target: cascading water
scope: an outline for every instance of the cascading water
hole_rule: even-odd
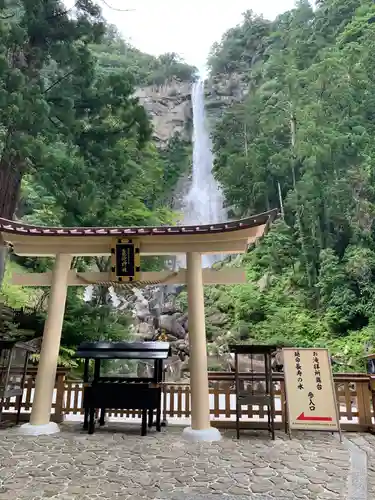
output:
[[[223,222],[227,219],[222,192],[212,173],[213,161],[212,144],[207,124],[204,97],[204,82],[200,80],[193,85],[192,94],[193,122],[193,158],[192,179],[190,188],[188,193],[184,200],[182,225],[208,224]],[[204,255],[202,261],[203,267],[209,267],[216,261],[220,259],[220,256],[212,255]]]
[[[224,199],[221,190],[212,173],[213,161],[212,144],[207,124],[204,97],[204,82],[201,80],[193,84],[192,95],[193,121],[193,155],[192,178],[188,193],[183,200],[181,225],[215,224],[227,220],[227,214],[224,208]],[[151,303],[160,307],[153,307],[159,316],[166,297],[176,294],[177,287],[173,285],[152,287],[153,291]],[[202,259],[202,267],[209,267],[222,257],[218,255],[204,255]],[[185,259],[178,260],[170,264],[169,268],[186,267]],[[109,290],[114,307],[118,307],[121,302],[113,290]],[[92,297],[93,287],[87,287],[85,291],[85,300],[89,301]]]

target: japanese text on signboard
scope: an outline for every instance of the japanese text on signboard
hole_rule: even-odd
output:
[[[339,429],[339,419],[329,356],[327,349],[319,348],[283,348],[284,370],[289,426],[292,429],[330,430]]]
[[[319,356],[318,352],[314,351],[313,354],[313,364],[315,379],[317,390],[322,390],[322,382],[320,369]]]
[[[303,382],[303,377],[301,361],[300,353],[299,351],[295,351],[294,355],[295,359],[295,365],[297,378],[298,388],[299,390],[303,390],[304,389]]]
[[[135,271],[135,267],[134,254],[135,252],[133,244],[127,243],[129,244],[116,244],[116,264],[117,276],[123,277],[130,276],[134,276]]]

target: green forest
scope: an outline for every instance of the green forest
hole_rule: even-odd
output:
[[[225,108],[213,126],[214,173],[223,188],[229,211],[239,217],[279,207],[280,215],[266,236],[245,255],[221,265],[246,267],[249,285],[206,287],[207,330],[209,342],[218,344],[224,333],[240,341],[329,347],[345,372],[363,370],[365,349],[375,345],[375,159],[375,4],[370,0],[318,0],[314,10],[307,0],[299,0],[294,8],[271,21],[247,11],[241,24],[231,29],[213,46],[208,61],[210,81],[226,83],[235,74],[246,95]],[[162,151],[153,140],[152,122],[134,95],[136,87],[162,84],[172,79],[192,83],[198,72],[173,53],[155,57],[141,52],[124,41],[113,26],[107,26],[96,1],[78,0],[72,12],[57,0],[0,0],[0,216],[37,224],[91,226],[168,224],[176,220],[169,198],[180,177],[190,170],[191,146],[176,134]],[[72,350],[82,340],[92,338],[124,338],[130,319],[113,308],[106,288],[97,287],[91,302],[83,301],[83,288],[69,289],[60,362],[70,364]],[[45,313],[46,290],[14,287],[8,282],[12,270],[49,270],[51,261],[7,256],[0,300],[0,332],[7,335],[24,334],[41,335]],[[94,263],[88,259],[75,259],[74,266],[81,271],[93,266],[104,271],[108,261],[97,258]],[[164,264],[157,259],[144,260],[145,269],[157,269]],[[4,255],[0,256],[0,279],[4,273]],[[182,293],[179,303],[186,304]]]
[[[294,345],[329,347],[349,370],[363,369],[364,348],[375,342],[375,144],[374,140],[375,124],[375,4],[370,0],[319,0],[314,11],[307,0],[300,0],[293,11],[286,12],[272,22],[247,11],[241,25],[229,30],[220,42],[213,47],[209,60],[211,79],[225,81],[232,73],[239,74],[247,90],[246,98],[227,108],[214,128],[215,175],[224,188],[227,203],[241,214],[258,213],[278,206],[281,216],[263,241],[244,257],[251,285],[206,291],[209,308],[215,303],[226,316],[228,330],[246,340],[287,343]]]
[[[190,146],[175,134],[162,151],[154,144],[151,120],[134,95],[137,86],[166,84],[171,79],[190,82],[195,79],[196,69],[186,64],[174,53],[154,57],[141,52],[124,41],[113,26],[107,26],[96,1],[80,0],[69,10],[59,0],[0,0],[0,216],[42,225],[95,226],[160,225],[174,222],[175,216],[170,205],[170,195],[179,178],[190,166]],[[25,335],[38,336],[42,335],[48,290],[14,287],[8,281],[13,270],[42,272],[51,268],[51,260],[22,258],[10,254],[5,262],[4,249],[0,259],[0,280],[5,275],[0,296],[0,331],[3,336]],[[129,317],[119,314],[111,305],[107,289],[98,286],[90,303],[83,300],[84,288],[69,288],[60,363],[72,363],[69,356],[80,341],[91,338],[120,339],[126,337]],[[89,259],[75,258],[74,267],[79,270],[94,268],[105,271],[107,260],[98,258],[93,262]],[[144,269],[162,265],[156,259],[144,262]]]

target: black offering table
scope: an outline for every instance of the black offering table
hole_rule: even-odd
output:
[[[142,411],[142,418],[141,435],[147,435],[147,414],[149,427],[153,426],[153,419],[154,409],[156,413],[156,430],[161,431],[161,403],[163,371],[163,360],[168,358],[170,351],[170,346],[168,342],[159,342],[85,342],[80,345],[76,353],[76,357],[85,359],[84,372],[84,381],[85,385],[83,398],[84,416],[84,427],[91,435],[95,429],[95,417],[96,409],[101,408],[100,425],[104,425],[105,409],[129,409]],[[101,360],[113,360],[115,359],[150,360],[154,360],[153,376],[145,378],[116,377],[100,376]],[[89,382],[89,363],[90,359],[94,360],[94,378]]]

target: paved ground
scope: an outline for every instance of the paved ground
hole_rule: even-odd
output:
[[[367,473],[368,491],[368,499],[375,499],[375,436],[370,434],[362,434],[352,433],[348,435],[349,440],[362,451],[366,455],[367,461],[367,467],[368,475]]]
[[[0,500],[36,500],[49,498],[62,500],[115,499],[127,500],[148,499],[193,500],[245,499],[274,500],[293,499],[326,500],[331,499],[352,500],[348,495],[351,472],[351,453],[348,447],[331,434],[311,433],[300,433],[290,442],[281,431],[274,442],[268,440],[267,433],[245,433],[239,442],[234,439],[233,433],[227,433],[222,441],[217,443],[190,443],[181,439],[181,429],[169,426],[162,434],[153,433],[143,438],[138,435],[139,428],[110,425],[109,429],[102,429],[92,436],[82,433],[79,426],[68,424],[59,435],[37,438],[20,436],[13,430],[0,431]],[[353,439],[362,437],[372,454],[370,460],[375,458],[375,438],[356,434]],[[374,487],[375,465],[372,461],[369,471],[369,484]]]

